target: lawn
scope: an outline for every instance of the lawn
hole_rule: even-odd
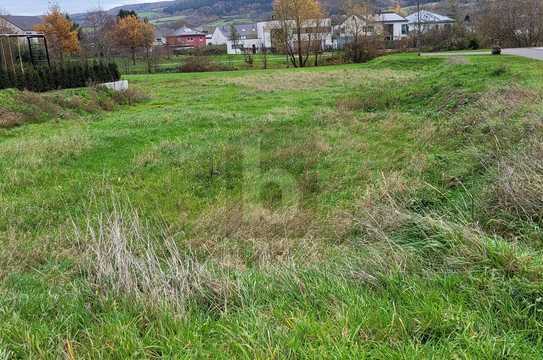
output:
[[[252,63],[247,63],[245,55],[213,55],[208,57],[212,63],[234,70],[260,70],[264,69],[265,61],[267,61],[266,65],[268,69],[274,69],[287,68],[292,66],[285,55],[275,54],[268,54],[265,60],[265,56],[261,54],[256,54],[252,56]],[[153,71],[156,73],[165,72],[169,73],[173,72],[177,72],[189,56],[187,55],[172,55],[170,56],[162,56],[156,64]],[[122,73],[126,75],[135,75],[148,73],[148,63],[144,60],[137,59],[135,66],[129,58],[124,57],[115,59]],[[320,56],[319,63],[325,63],[327,59],[337,56],[337,53],[325,53]],[[312,57],[308,62],[310,67],[314,64],[314,60]]]
[[[361,65],[189,74],[132,75],[124,77],[148,98],[117,104],[91,90],[71,90],[42,95],[0,91],[0,115],[29,120],[0,132],[0,357],[45,358],[541,358],[543,334],[542,236],[543,146],[543,63],[514,57],[473,56],[463,62],[394,54]]]

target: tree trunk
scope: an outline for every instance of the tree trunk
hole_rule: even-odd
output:
[[[304,63],[302,47],[302,39],[301,33],[302,29],[301,28],[302,24],[299,23],[299,20],[297,23],[297,49],[299,66],[303,68],[305,64]]]

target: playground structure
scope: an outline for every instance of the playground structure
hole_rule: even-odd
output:
[[[29,63],[35,68],[43,66],[51,66],[47,41],[44,35],[40,34],[28,34],[24,35],[18,34],[0,34],[0,67],[7,72],[14,72],[21,71],[23,74],[25,70],[25,63]]]

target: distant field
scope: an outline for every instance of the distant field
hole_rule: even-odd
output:
[[[475,56],[461,61],[393,54],[362,65],[189,74],[126,75],[132,87],[146,93],[149,99],[126,93],[124,98],[86,88],[40,95],[0,90],[0,119],[20,120],[19,126],[0,132],[0,358],[332,358],[411,359],[432,358],[539,359],[543,357],[543,257],[542,214],[543,170],[543,63],[512,57]]]
[[[210,56],[211,62],[226,66],[236,70],[261,70],[264,66],[264,56],[260,54],[253,55],[253,64],[247,63],[244,55],[223,55],[218,55]],[[161,57],[159,64],[155,67],[157,72],[176,72],[180,66],[184,63],[188,56],[186,55],[173,55],[169,57],[165,56]],[[130,59],[126,58],[120,58],[116,60],[122,73],[127,75],[142,74],[147,73],[147,64],[141,60],[137,61],[136,65],[133,65]],[[271,54],[267,56],[268,68],[286,68],[291,66],[285,55],[277,55]],[[338,55],[333,53],[326,53],[320,56],[320,63],[326,62],[326,59]],[[313,63],[312,58],[308,62],[310,67]]]
[[[159,25],[164,23],[173,22],[184,19],[186,17],[182,15],[177,16],[161,17],[156,19],[152,19],[150,22],[155,25]]]

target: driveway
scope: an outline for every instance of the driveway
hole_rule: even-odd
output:
[[[518,48],[516,49],[503,49],[502,53],[504,54],[525,57],[533,59],[542,60],[543,60],[543,48]]]

